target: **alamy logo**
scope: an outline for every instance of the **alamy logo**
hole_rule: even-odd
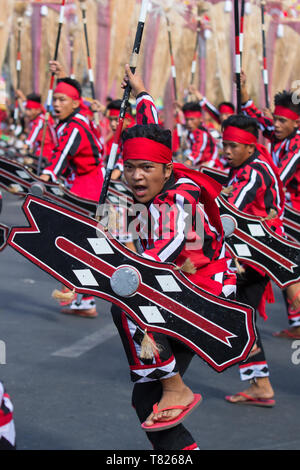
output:
[[[298,105],[300,102],[300,80],[294,80],[291,86],[292,91],[293,89],[292,99],[292,103],[296,105]]]
[[[300,363],[300,340],[296,340],[295,342],[294,340],[291,346],[293,350],[294,349],[295,350],[292,354],[291,360],[294,365],[299,365]]]
[[[0,340],[0,365],[2,365],[6,364],[6,345],[4,341]]]

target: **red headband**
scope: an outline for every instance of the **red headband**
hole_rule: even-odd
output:
[[[224,104],[219,107],[219,112],[222,114],[234,114],[234,110],[228,105],[227,105]]]
[[[251,133],[238,128],[233,126],[227,126],[223,132],[223,141],[235,142],[244,144],[248,145],[257,143],[257,138]]]
[[[77,89],[71,85],[68,84],[64,82],[59,82],[57,86],[54,91],[54,94],[57,93],[65,94],[66,95],[72,99],[75,100],[81,100],[80,95]]]
[[[186,119],[193,118],[202,118],[202,112],[200,111],[188,111],[184,112],[184,115]]]
[[[295,112],[285,107],[276,105],[274,112],[274,115],[281,116],[292,120],[296,120],[299,119],[299,115]]]
[[[120,111],[119,109],[109,109],[108,117],[119,117]]]
[[[118,109],[109,109],[108,118],[112,117],[119,118],[120,112],[120,110]],[[125,118],[129,120],[132,120],[133,118],[129,113],[125,113]]]
[[[26,105],[26,109],[38,109],[42,108],[42,104],[36,101],[28,100],[27,99]]]
[[[138,137],[126,140],[123,147],[123,161],[134,159],[132,160],[142,160],[151,161],[157,163],[167,164],[172,162],[172,150],[167,147],[163,144],[154,141],[154,140],[142,137]]]

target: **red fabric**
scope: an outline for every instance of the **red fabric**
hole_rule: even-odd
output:
[[[70,187],[70,191],[80,197],[92,200],[97,202],[99,201],[104,179],[103,180],[103,175],[100,165],[90,172],[86,174],[80,175],[76,175],[75,179],[71,188]]]
[[[25,143],[31,147],[37,157],[40,155],[43,138],[45,121],[45,115],[41,113],[40,115],[30,122],[30,130],[29,134],[26,139]],[[54,149],[57,144],[57,140],[54,127],[54,122],[53,118],[49,115],[44,141],[43,155],[50,163]]]
[[[142,137],[139,137],[131,139],[125,141],[123,147],[123,157],[124,161],[131,159],[136,160],[143,160],[150,161],[158,163],[166,164],[171,163],[172,159],[172,150],[166,146],[151,139],[146,138]]]
[[[282,206],[281,210],[278,215],[280,216],[283,213],[284,209],[285,194],[284,193],[283,184],[280,178],[279,171],[275,164],[274,163],[272,158],[266,147],[261,144],[257,143],[256,146],[257,150],[259,151],[261,156],[266,160],[271,167],[276,176],[277,182],[279,188],[279,192],[282,204]]]
[[[223,132],[223,141],[235,142],[245,144],[245,145],[256,144],[257,142],[257,138],[251,133],[233,126],[227,126]]]
[[[219,233],[223,233],[223,227],[221,221],[218,207],[215,200],[218,196],[222,189],[222,185],[217,182],[208,176],[201,173],[197,171],[191,169],[182,164],[178,163],[174,163],[173,166],[175,178],[177,180],[180,178],[189,178],[197,184],[201,189],[201,194],[200,201],[204,204],[206,212],[213,224],[215,226]]]
[[[202,112],[200,111],[188,111],[184,112],[184,115],[186,119],[191,118],[202,118]]]
[[[86,175],[94,171],[97,166],[102,164],[101,158],[103,151],[103,147],[101,143],[97,138],[91,127],[89,120],[79,113],[71,115],[66,122],[62,122],[55,128],[58,135],[58,143],[53,152],[53,156],[49,165],[44,170],[44,174],[50,174],[53,181],[56,181],[57,177],[61,175],[67,177],[70,170],[77,176]]]
[[[54,94],[57,93],[65,94],[66,95],[74,100],[80,100],[80,96],[78,90],[74,87],[64,82],[59,82],[54,91]]]
[[[42,107],[41,103],[37,102],[38,101],[27,100],[26,103],[26,109],[38,109],[42,108]]]
[[[295,112],[286,107],[280,106],[276,105],[278,106],[275,106],[274,115],[277,116],[281,116],[292,120],[296,120],[299,119],[299,115]]]
[[[275,303],[275,299],[271,282],[268,282],[263,295],[260,302],[258,309],[258,311],[261,317],[265,320],[269,319],[266,313],[266,303]]]
[[[223,104],[219,107],[219,111],[221,114],[225,113],[223,114],[234,114],[234,111],[230,106]]]

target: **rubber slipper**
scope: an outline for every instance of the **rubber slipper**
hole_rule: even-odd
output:
[[[280,337],[292,339],[300,339],[300,334],[298,334],[294,333],[287,329],[281,331],[273,333],[273,336],[276,337]]]
[[[255,398],[253,397],[244,393],[245,392],[239,392],[234,395],[230,395],[225,397],[225,400],[233,404],[248,405],[252,405],[266,407],[273,407],[275,404],[275,399]],[[247,400],[233,401],[232,402],[232,398],[237,396],[241,396],[245,398]]]
[[[141,426],[146,432],[150,432],[161,431],[174,427],[181,423],[188,415],[192,413],[197,406],[199,406],[202,401],[202,396],[199,394],[194,394],[194,399],[190,405],[186,406],[176,406],[159,410],[157,409],[158,404],[156,403],[153,407],[153,412],[156,413],[169,410],[178,409],[183,410],[175,419],[167,421],[159,421],[152,425],[148,427],[144,422]]]

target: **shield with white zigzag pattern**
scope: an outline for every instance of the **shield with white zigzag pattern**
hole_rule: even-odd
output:
[[[91,200],[82,198],[69,191],[61,184],[49,182],[45,182],[39,178],[31,171],[19,162],[10,160],[0,156],[0,187],[10,192],[19,196],[25,196],[30,193],[42,196],[55,202],[87,216],[94,217],[97,213],[98,204]],[[132,195],[128,188],[123,182],[111,180],[107,195],[107,202],[113,205],[126,208],[133,202]]]
[[[29,222],[29,227],[13,227],[8,240],[9,245],[39,267],[71,289],[75,288],[77,293],[97,296],[113,303],[121,308],[140,328],[163,333],[182,342],[197,354],[212,367],[219,372],[234,364],[245,360],[255,340],[255,329],[253,321],[253,309],[245,305],[209,294],[195,285],[171,263],[162,263],[149,260],[129,250],[112,237],[95,220],[34,196],[27,196],[23,208],[25,214]]]

